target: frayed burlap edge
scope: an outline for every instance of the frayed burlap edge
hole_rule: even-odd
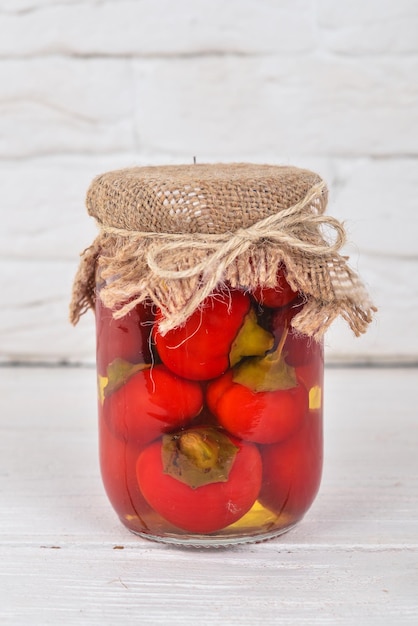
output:
[[[335,319],[340,316],[345,319],[356,336],[365,332],[376,310],[358,276],[349,266],[346,258],[338,253],[345,241],[345,233],[342,225],[332,217],[324,216],[327,194],[323,183],[313,187],[299,203],[248,228],[220,235],[141,233],[102,226],[100,235],[83,254],[74,283],[70,314],[71,323],[76,324],[82,314],[93,305],[96,295],[96,277],[100,276],[100,298],[105,306],[114,310],[114,317],[122,317],[138,304],[149,300],[162,309],[163,317],[159,329],[162,334],[175,327],[182,325],[187,319],[215,289],[240,288],[251,292],[258,286],[274,287],[278,269],[284,266],[288,283],[306,299],[305,307],[292,319],[292,327],[297,331],[319,340]]]
[[[92,245],[83,251],[80,256],[81,257],[77,272],[73,282],[72,295],[69,313],[70,320],[73,325],[77,324],[81,316],[87,312],[90,308],[94,308],[96,297],[96,267],[101,248],[101,236],[99,235],[92,244]]]

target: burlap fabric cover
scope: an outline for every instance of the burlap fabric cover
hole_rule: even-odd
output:
[[[114,310],[115,317],[121,317],[143,300],[150,299],[163,310],[164,318],[159,327],[162,334],[184,322],[216,288],[239,287],[250,291],[258,285],[274,287],[278,266],[284,266],[289,284],[304,295],[307,304],[292,321],[294,329],[319,339],[335,318],[341,314],[357,336],[365,331],[375,310],[359,278],[339,252],[345,241],[344,227],[333,217],[325,215],[328,190],[318,174],[293,167],[244,164],[193,165],[131,168],[104,174],[93,180],[87,195],[87,212],[97,220],[100,231],[92,246],[83,253],[74,285],[70,313],[74,325],[97,297],[96,276],[100,275],[101,287],[99,293],[104,305]]]

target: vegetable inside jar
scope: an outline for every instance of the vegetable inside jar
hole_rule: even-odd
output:
[[[119,320],[97,298],[96,305],[100,456],[101,472],[107,494],[122,523],[134,532],[153,539],[199,545],[219,545],[265,539],[286,531],[302,518],[314,500],[320,482],[322,466],[322,420],[323,344],[293,332],[290,321],[304,306],[301,296],[288,286],[271,292],[267,305],[263,293],[225,287],[209,295],[183,325],[161,334],[158,324],[163,312],[150,302],[138,304]],[[285,280],[281,270],[279,284]]]

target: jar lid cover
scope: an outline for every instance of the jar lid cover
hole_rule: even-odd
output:
[[[321,178],[316,174],[307,170],[289,166],[262,165],[242,163],[225,164],[199,164],[138,167],[109,172],[96,177],[88,190],[86,202],[89,214],[106,227],[149,232],[172,233],[198,233],[219,234],[250,226],[262,219],[289,207],[303,199],[312,186],[321,182]]]
[[[87,209],[100,226],[100,235],[84,254],[74,283],[70,317],[73,323],[94,303],[96,270],[99,269],[101,282],[100,297],[105,306],[113,310],[115,317],[122,317],[138,303],[151,300],[164,313],[158,327],[162,333],[182,324],[217,288],[238,288],[251,291],[259,286],[275,287],[278,269],[282,268],[291,287],[307,300],[303,310],[292,318],[292,327],[318,340],[339,314],[347,321],[356,335],[365,332],[375,310],[361,281],[339,252],[345,241],[345,232],[341,222],[325,214],[328,194],[324,181],[315,173],[297,167],[248,164],[189,165],[133,168],[105,173],[94,180],[87,193]]]

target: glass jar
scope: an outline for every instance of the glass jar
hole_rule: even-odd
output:
[[[96,297],[97,360],[99,407],[100,466],[104,485],[111,504],[124,525],[133,532],[149,539],[182,545],[215,546],[259,541],[276,536],[290,529],[303,517],[313,502],[320,483],[322,464],[323,344],[292,330],[291,320],[304,307],[304,300],[289,287],[280,268],[276,288],[257,288],[253,292],[225,287],[211,294],[183,325],[163,334],[158,328],[163,314],[154,303],[140,303],[119,320]]]
[[[311,505],[319,487],[322,464],[323,334],[339,315],[357,336],[365,332],[376,310],[361,281],[340,251],[345,241],[344,225],[326,213],[328,189],[319,174],[292,166],[244,163],[137,166],[104,173],[93,179],[86,196],[87,211],[100,227],[97,237],[82,254],[71,294],[70,319],[74,325],[86,311],[95,306],[97,329],[97,360],[100,425],[100,463],[105,489],[118,516],[130,530],[146,538],[183,545],[213,546],[260,541],[286,532],[302,518]]]

